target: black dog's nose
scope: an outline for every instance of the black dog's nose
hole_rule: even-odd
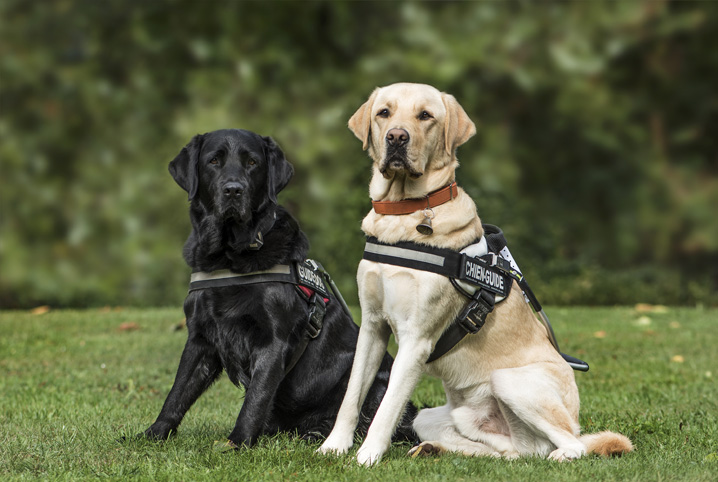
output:
[[[402,146],[408,143],[410,137],[408,132],[403,129],[393,128],[388,131],[386,137],[386,141],[391,145]]]
[[[237,197],[242,193],[242,187],[240,183],[236,182],[229,182],[224,185],[224,196],[228,198],[232,198]]]

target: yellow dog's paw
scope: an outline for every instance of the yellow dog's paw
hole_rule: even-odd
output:
[[[350,437],[340,437],[335,434],[331,434],[317,450],[318,453],[329,455],[342,455],[347,453],[353,444],[353,439]]]
[[[585,449],[578,447],[566,447],[562,448],[558,448],[549,454],[548,459],[560,462],[570,461],[571,460],[577,459],[585,455]]]
[[[447,450],[438,442],[422,442],[422,443],[412,448],[407,454],[413,458],[420,456],[434,456],[439,455],[445,452]]]
[[[366,466],[372,466],[378,464],[386,450],[379,446],[372,446],[371,444],[367,445],[366,441],[360,448],[357,453],[356,457],[356,461],[360,464]]]

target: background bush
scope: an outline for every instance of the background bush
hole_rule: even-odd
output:
[[[364,246],[358,223],[371,206],[367,191],[371,163],[345,123],[374,87],[400,81],[424,82],[455,95],[478,125],[478,135],[459,149],[458,181],[474,198],[484,221],[503,226],[513,252],[542,301],[557,304],[607,304],[643,302],[718,305],[718,140],[718,55],[718,5],[708,2],[312,2],[74,1],[36,2],[0,1],[0,231],[0,309],[47,304],[62,306],[178,304],[184,295],[189,274],[179,252],[189,230],[186,196],[169,177],[165,167],[192,135],[228,126],[245,128],[275,137],[296,167],[296,177],[280,198],[300,220],[312,243],[312,254],[330,269],[350,301],[356,301],[354,274]]]

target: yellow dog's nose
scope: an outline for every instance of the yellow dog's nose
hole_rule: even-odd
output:
[[[408,132],[403,129],[393,128],[388,131],[386,136],[386,140],[388,144],[398,146],[402,146],[408,143],[410,137]]]

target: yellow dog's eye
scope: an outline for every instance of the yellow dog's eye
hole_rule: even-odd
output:
[[[385,108],[378,112],[377,115],[379,117],[387,118],[389,116],[389,112],[388,109]]]
[[[433,118],[433,116],[429,113],[426,111],[422,111],[420,115],[418,116],[420,120],[427,120]]]

